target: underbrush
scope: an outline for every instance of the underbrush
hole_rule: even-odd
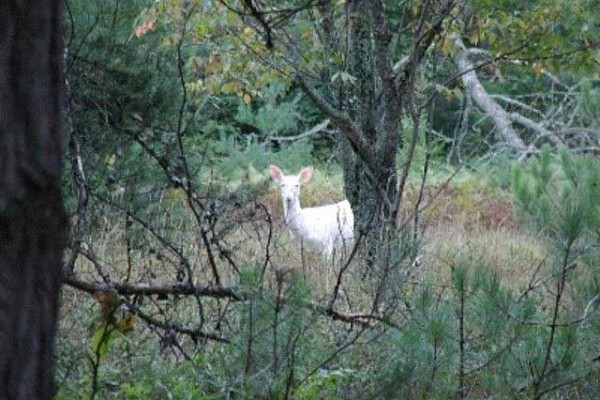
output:
[[[515,168],[513,179],[516,196],[474,173],[466,173],[448,184],[434,183],[425,188],[422,204],[427,206],[417,220],[419,252],[418,262],[401,250],[396,271],[366,270],[363,261],[324,263],[314,251],[302,251],[293,244],[282,222],[280,198],[274,190],[237,197],[233,208],[206,210],[224,221],[212,227],[222,235],[210,255],[183,195],[173,190],[163,193],[134,217],[112,207],[97,210],[98,218],[76,266],[77,275],[93,281],[162,284],[175,282],[184,288],[187,282],[232,290],[236,296],[222,297],[180,295],[95,293],[94,297],[69,287],[64,288],[57,351],[57,398],[182,399],[263,398],[267,399],[402,398],[446,399],[451,398],[596,398],[600,376],[595,352],[600,324],[595,312],[599,302],[597,232],[599,209],[589,198],[600,195],[593,184],[597,164],[584,160],[557,161],[542,157],[526,168]],[[314,184],[303,191],[303,206],[339,201],[341,197],[340,180],[317,175]],[[408,191],[404,215],[411,222],[419,184],[415,181]],[[415,231],[408,224],[402,238],[412,238]],[[151,220],[151,230],[142,224]]]

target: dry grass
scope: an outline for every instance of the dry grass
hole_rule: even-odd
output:
[[[522,288],[527,285],[533,274],[540,264],[545,264],[546,258],[542,240],[530,234],[513,229],[500,228],[496,229],[466,229],[462,226],[444,224],[435,226],[428,230],[424,239],[425,244],[424,251],[423,264],[426,276],[443,284],[447,283],[450,275],[451,267],[464,266],[470,268],[475,268],[479,266],[490,268],[497,273],[504,284],[515,289]]]
[[[484,266],[496,272],[504,284],[517,290],[528,284],[532,274],[541,266],[544,271],[547,257],[544,239],[527,229],[516,213],[509,195],[475,177],[469,178],[442,188],[434,186],[426,188],[424,201],[428,206],[423,213],[422,219],[423,237],[423,266],[421,276],[443,285],[447,284],[450,276],[451,267],[461,266],[474,268]]]
[[[504,285],[518,292],[527,287],[535,273],[546,277],[552,264],[545,238],[526,229],[513,208],[509,195],[495,188],[481,184],[475,178],[444,187],[434,185],[427,187],[424,202],[430,204],[420,217],[422,253],[421,263],[411,275],[410,284],[401,288],[401,296],[416,293],[422,282],[433,283],[444,299],[450,285],[452,268],[460,266],[470,269],[487,268],[495,272]],[[265,270],[263,286],[285,297],[295,276],[306,280],[311,302],[325,306],[329,300],[340,268],[339,264],[324,264],[319,254],[313,251],[302,253],[294,243],[284,223],[281,200],[277,189],[272,187],[255,200],[262,205],[246,204],[221,217],[224,224],[231,223],[234,228],[226,233],[225,241],[241,274],[237,273],[224,258],[216,257],[222,285],[229,287],[239,286],[246,270]],[[115,282],[126,277],[129,265],[133,265],[130,282],[174,282],[180,266],[172,250],[164,247],[158,239],[135,223],[129,235],[132,244],[128,255],[126,243],[125,217],[112,211],[96,222],[89,243],[96,257]],[[156,210],[145,218],[159,234],[164,235],[190,261],[194,280],[200,285],[215,283],[209,261],[193,216],[179,196],[165,197]],[[75,290],[65,289],[61,310],[60,335],[64,349],[81,348],[82,357],[87,354],[91,335],[100,318],[100,308],[92,298]],[[369,314],[373,308],[373,279],[365,279],[363,267],[357,262],[344,274],[343,287],[334,309],[341,313]],[[163,309],[159,317],[189,326],[198,325],[197,304],[191,299],[174,298],[163,304],[144,302]],[[341,199],[340,181],[330,181],[318,176],[302,193],[302,205],[309,206],[330,203]],[[232,320],[225,323],[224,334],[234,336],[238,327],[237,313],[232,304],[203,299],[203,306],[207,321],[204,326],[211,330],[214,321],[229,312]],[[94,281],[100,280],[92,263],[80,256],[76,271],[84,279]],[[407,196],[405,214],[409,215],[416,196],[415,188],[411,187]],[[147,332],[135,328],[136,339],[151,340]],[[360,355],[362,365],[376,364],[379,360],[367,361],[370,354]],[[332,331],[315,323],[314,328],[323,330],[325,338]],[[182,346],[194,347],[191,342],[183,338]],[[115,354],[113,362],[120,366],[119,354]],[[70,360],[68,353],[63,359]]]
[[[425,279],[444,285],[448,283],[451,267],[466,263],[473,267],[484,265],[493,269],[505,284],[516,289],[524,287],[540,264],[544,264],[546,255],[543,240],[524,229],[513,209],[509,196],[473,177],[446,187],[431,186],[426,189],[424,203],[428,205],[420,221],[423,231],[422,263],[415,276],[418,280]],[[294,274],[303,274],[307,280],[314,298],[321,299],[332,291],[341,263],[324,263],[316,252],[308,250],[302,253],[293,241],[284,224],[281,200],[277,188],[272,187],[256,199],[261,207],[247,206],[222,217],[236,227],[227,233],[225,241],[238,269],[266,267],[266,285],[272,288]],[[89,242],[97,258],[114,280],[122,280],[129,272],[131,281],[173,281],[182,268],[173,251],[164,247],[156,237],[143,229],[134,235],[128,258],[126,243],[125,218],[107,214],[97,225]],[[215,282],[210,263],[192,214],[185,206],[185,199],[175,195],[165,196],[159,212],[150,215],[153,228],[168,239],[190,261],[195,281],[202,284]],[[339,177],[331,180],[318,172],[313,180],[302,191],[302,204],[307,206],[331,203],[343,198]],[[235,286],[239,284],[239,275],[224,258],[215,257],[223,286]],[[93,264],[81,257],[76,271],[85,279],[98,280]],[[351,270],[344,282],[347,291],[360,291],[361,271]],[[410,205],[416,198],[416,189],[410,188],[406,203]],[[271,234],[269,252],[265,251]],[[270,213],[267,217],[262,206]],[[273,225],[266,223],[269,217]]]

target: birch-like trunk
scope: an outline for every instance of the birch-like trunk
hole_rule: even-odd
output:
[[[474,64],[468,58],[467,50],[460,36],[456,34],[452,37],[457,50],[454,56],[454,61],[462,80],[468,92],[468,94],[482,110],[494,123],[499,136],[507,145],[518,152],[522,152],[526,150],[526,146],[524,142],[512,126],[511,115],[492,98],[490,97],[481,83],[476,73]]]

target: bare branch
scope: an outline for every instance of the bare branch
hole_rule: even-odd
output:
[[[538,123],[518,113],[515,112],[508,114],[508,115],[511,120],[517,122],[541,135],[541,137],[547,138],[552,141],[555,145],[559,146],[563,144],[556,134],[550,131]]]
[[[64,283],[67,285],[90,294],[101,293],[115,293],[121,295],[188,295],[218,298],[225,298],[240,302],[242,299],[233,289],[224,287],[217,285],[191,285],[178,283],[174,284],[166,283],[158,283],[154,284],[139,282],[141,283],[109,283],[90,282],[79,279],[74,276],[68,276],[64,278]]]
[[[270,136],[266,139],[273,141],[281,142],[286,141],[293,141],[305,138],[325,130],[330,123],[330,119],[326,119],[313,127],[307,131],[295,136]]]
[[[172,322],[163,322],[158,320],[143,312],[137,307],[128,302],[127,306],[133,314],[134,313],[147,324],[151,326],[157,327],[167,332],[174,332],[191,337],[193,340],[202,339],[225,343],[230,343],[229,339],[225,338],[218,334],[206,332],[200,328],[191,328],[179,325]]]
[[[511,124],[511,119],[509,114],[494,100],[489,96],[481,83],[474,70],[474,66],[467,56],[467,50],[460,36],[456,34],[451,37],[458,51],[454,56],[454,60],[465,86],[477,105],[485,112],[487,116],[493,120],[495,124],[499,134],[507,145],[520,152],[525,151],[527,147],[524,142],[513,128]]]

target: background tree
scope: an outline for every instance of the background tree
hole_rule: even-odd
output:
[[[61,257],[66,229],[66,222],[61,199],[60,176],[62,159],[61,152],[60,122],[63,50],[61,32],[62,18],[60,1],[49,0],[41,2],[5,1],[0,4],[2,19],[0,46],[0,84],[3,93],[0,99],[0,237],[0,375],[0,399],[50,399],[53,395],[54,343],[62,269]]]
[[[269,3],[225,2],[245,18],[246,22],[260,31],[295,72],[293,77],[312,102],[333,124],[341,133],[337,138],[337,156],[344,170],[345,192],[357,215],[357,231],[375,240],[367,246],[374,250],[383,239],[386,243],[396,233],[395,229],[401,222],[398,215],[405,181],[412,164],[412,158],[419,131],[417,127],[412,131],[403,126],[407,116],[418,123],[421,107],[418,97],[418,71],[431,45],[443,31],[444,24],[456,5],[455,1],[410,2],[353,0],[349,1],[293,2],[279,12],[288,14],[284,17],[278,13],[278,5]],[[398,161],[397,154],[404,146],[407,150],[405,159]]]

